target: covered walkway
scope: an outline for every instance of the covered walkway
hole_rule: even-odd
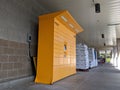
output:
[[[105,65],[99,65],[99,67],[91,69],[89,72],[79,72],[75,75],[69,77],[57,82],[52,85],[48,85],[36,84],[32,81],[30,82],[25,81],[23,84],[23,82],[18,84],[16,83],[5,88],[1,88],[0,90],[120,90],[120,71],[114,68],[112,65],[108,64],[103,64]]]

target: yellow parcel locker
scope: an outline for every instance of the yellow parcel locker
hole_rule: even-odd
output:
[[[40,16],[39,17],[39,23],[38,40],[38,47],[37,64],[37,69],[35,82],[37,83],[52,84],[52,83],[65,77],[76,73],[76,38],[76,33],[79,33],[83,31],[83,30],[80,26],[73,18],[68,11],[64,10],[62,11],[61,11],[53,13]]]

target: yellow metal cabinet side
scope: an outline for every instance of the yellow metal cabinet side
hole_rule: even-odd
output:
[[[50,84],[52,83],[52,79],[53,65],[53,35],[54,37],[53,32],[53,27],[54,29],[53,25],[54,21],[53,19],[42,19],[42,17],[39,17],[39,29],[38,34],[39,32],[38,37],[38,47],[37,62],[37,69],[35,82],[38,83]]]

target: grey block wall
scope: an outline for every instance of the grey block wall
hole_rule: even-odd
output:
[[[30,59],[28,55],[28,50],[27,35],[29,32],[32,36],[32,41],[31,52],[33,56],[36,56],[37,48],[37,40],[38,22],[38,16],[45,13],[49,13],[48,12],[40,3],[37,3],[37,0],[0,0],[0,82],[11,80],[11,79],[15,79],[32,75],[32,72]]]

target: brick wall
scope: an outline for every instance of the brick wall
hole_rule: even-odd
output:
[[[13,41],[11,41],[0,39],[0,82],[5,81],[12,79],[23,77],[32,75],[32,71],[30,57],[29,59],[28,52],[28,44],[15,42]]]

